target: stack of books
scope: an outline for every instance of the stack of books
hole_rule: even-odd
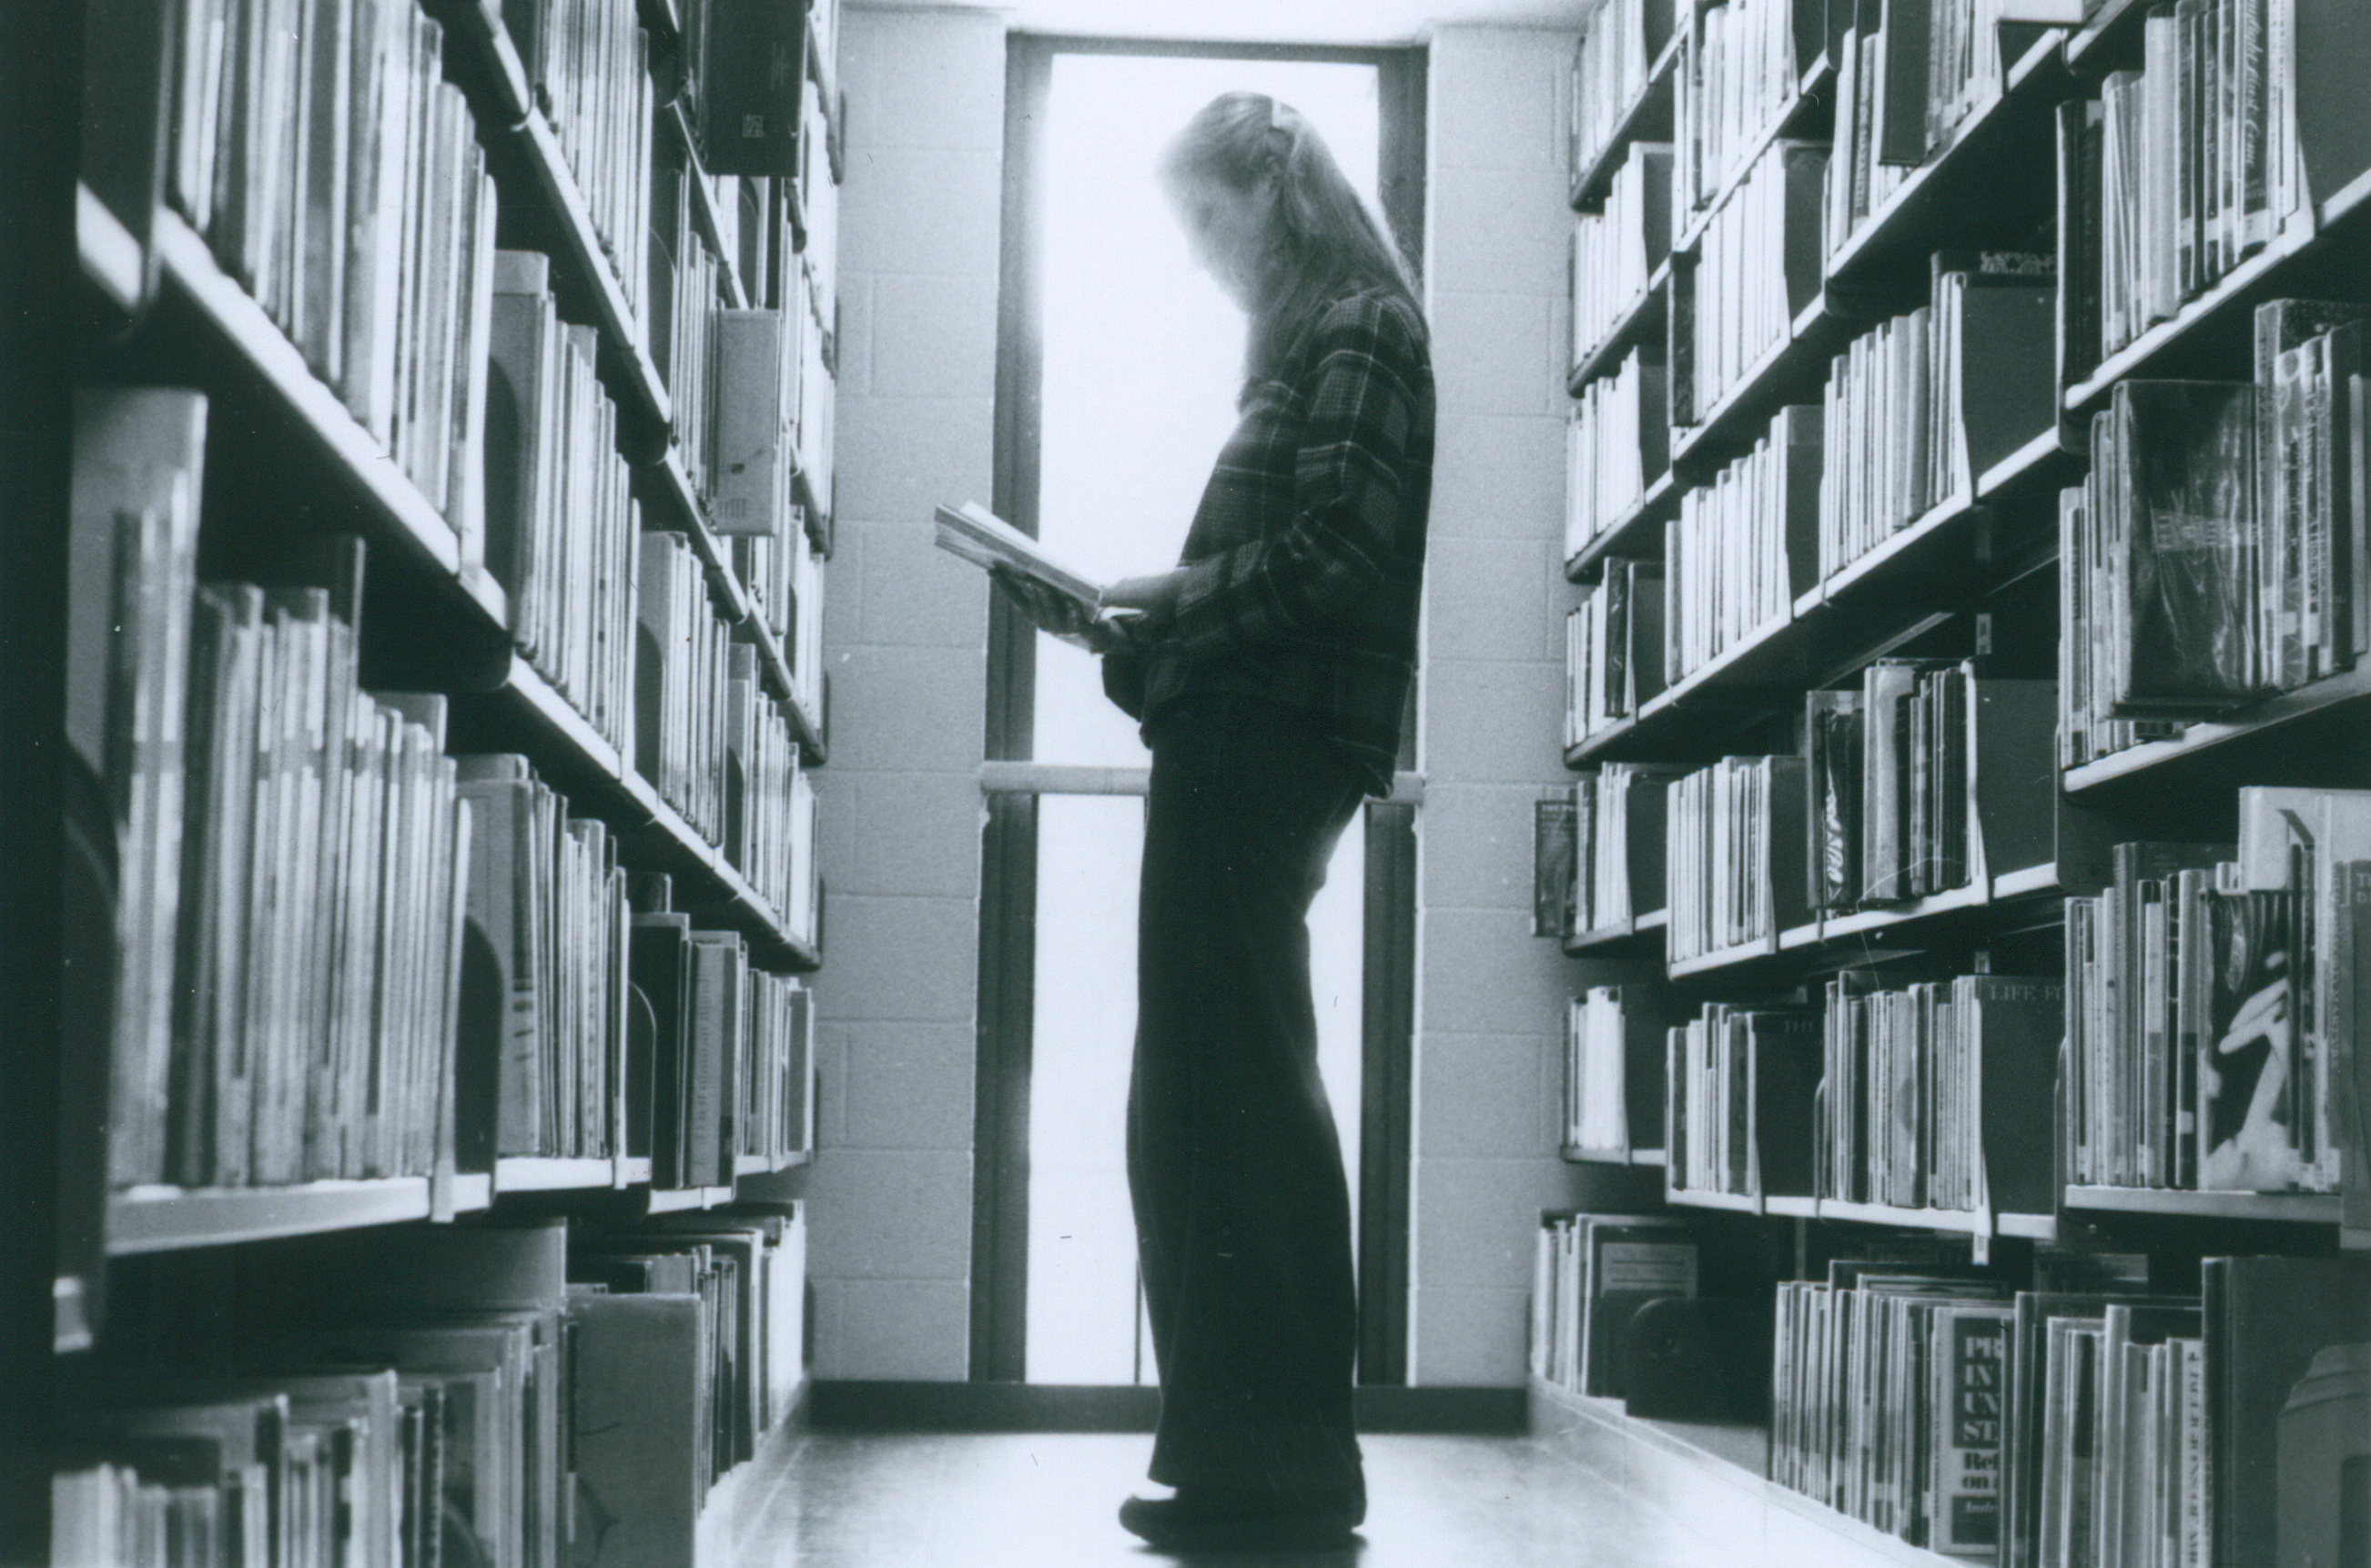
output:
[[[1697,1296],[1700,1240],[1683,1221],[1671,1216],[1576,1213],[1544,1214],[1535,1244],[1531,1352],[1532,1374],[1544,1381],[1574,1393],[1612,1398],[1624,1397],[1633,1321],[1640,1308],[1653,1300]]]
[[[1612,375],[1590,382],[1575,398],[1567,431],[1567,555],[1575,556],[1639,504],[1648,487],[1670,468],[1670,436],[1665,362],[1660,352],[1643,346],[1630,351]]]
[[[592,328],[561,324],[550,289],[549,259],[534,252],[504,251],[496,254],[493,337],[490,375],[505,414],[488,450],[487,563],[509,595],[513,636],[522,654],[612,744],[630,755],[634,746],[633,656],[636,559],[642,515],[630,494],[630,470],[619,454],[616,407],[597,377],[597,335]]]
[[[2371,887],[2371,792],[2244,787],[2240,792],[2240,836],[2237,846],[2135,842],[2116,847],[2114,883],[2097,896],[2069,899],[2067,1022],[2070,1069],[2063,1080],[2066,1170],[2076,1183],[2216,1191],[2338,1191],[2355,1155],[2345,1135],[2354,1021],[2365,1013],[2361,887]]]
[[[1820,1070],[1820,1015],[1808,1009],[1745,1008],[1707,1002],[1698,1017],[1666,1032],[1666,1150],[1668,1187],[1673,1193],[1714,1193],[1752,1199],[1774,1195],[1811,1196],[1813,1114]]]
[[[1676,963],[1752,946],[1766,946],[1804,916],[1802,857],[1806,841],[1806,765],[1799,755],[1730,757],[1673,780],[1669,787],[1668,893],[1670,910],[1668,957]]]
[[[1608,557],[1603,562],[1601,581],[1584,590],[1579,605],[1567,617],[1567,660],[1569,685],[1565,744],[1568,749],[1635,714],[1663,689],[1664,581],[1660,563]]]
[[[1813,584],[1813,536],[1821,490],[1823,418],[1816,407],[1783,409],[1752,450],[1683,496],[1680,516],[1664,528],[1664,567],[1671,582],[1664,674],[1673,685],[1791,617],[1796,597]]]
[[[1640,985],[1596,986],[1571,1000],[1567,1014],[1566,1042],[1565,1145],[1589,1158],[1625,1161],[1634,1153],[1658,1146],[1665,1097],[1664,1062],[1669,1005],[1660,987]]]
[[[1961,1212],[2053,1212],[2049,1107],[2064,1020],[2064,986],[2054,978],[1977,974],[1880,991],[1866,972],[1847,972],[1827,982],[1822,1078],[1815,1133],[1817,1195],[1847,1202]]]
[[[1635,144],[1615,170],[1602,212],[1575,216],[1570,272],[1572,357],[1578,366],[1646,295],[1652,274],[1671,252],[1671,149],[1668,144]]]
[[[1647,86],[1650,69],[1671,37],[1674,24],[1673,0],[1597,0],[1584,23],[1571,74],[1571,120],[1567,133],[1570,161],[1576,181],[1598,160]]]
[[[1796,317],[1819,297],[1822,277],[1811,242],[1816,199],[1829,150],[1822,144],[1783,140],[1768,146],[1706,223],[1673,343],[1675,355],[1684,347],[1690,357],[1672,408],[1674,424],[1699,424],[1760,361],[1790,338]]]

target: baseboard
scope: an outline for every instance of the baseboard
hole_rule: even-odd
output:
[[[1159,1393],[1152,1388],[1126,1386],[1050,1386],[997,1383],[818,1379],[810,1382],[806,1424],[816,1430],[969,1432],[1151,1432],[1159,1412]],[[1359,1429],[1365,1433],[1517,1435],[1526,1429],[1526,1394],[1523,1389],[1475,1387],[1362,1387],[1354,1391]]]

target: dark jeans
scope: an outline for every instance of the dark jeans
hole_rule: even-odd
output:
[[[1318,1073],[1306,914],[1363,791],[1360,778],[1337,751],[1289,710],[1244,698],[1188,698],[1161,714],[1151,732],[1153,759],[1139,909],[1139,1014],[1128,1115],[1128,1169],[1162,1400],[1150,1476],[1169,1485],[1252,1487],[1294,1495],[1353,1486],[1361,1475],[1350,1403],[1357,1315],[1347,1193],[1339,1142]]]

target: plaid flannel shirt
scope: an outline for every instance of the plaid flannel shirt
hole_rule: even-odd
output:
[[[1143,650],[1105,659],[1105,689],[1150,731],[1165,706],[1187,695],[1231,694],[1276,702],[1303,714],[1359,767],[1374,794],[1389,792],[1414,666],[1434,445],[1435,398],[1426,329],[1410,306],[1379,291],[1361,291],[1330,306],[1284,358],[1284,375],[1252,385],[1194,517],[1179,563],[1186,572],[1174,617],[1156,628]]]

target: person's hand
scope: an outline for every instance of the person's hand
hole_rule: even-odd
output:
[[[1105,608],[1139,612],[1146,626],[1157,626],[1174,617],[1186,574],[1180,570],[1163,573],[1126,579],[1105,589],[1103,599]]]
[[[1117,619],[1092,615],[1074,600],[1000,564],[989,568],[990,578],[999,592],[1036,627],[1051,634],[1081,641],[1097,655],[1119,651],[1134,646],[1129,632],[1139,618],[1133,613]]]

